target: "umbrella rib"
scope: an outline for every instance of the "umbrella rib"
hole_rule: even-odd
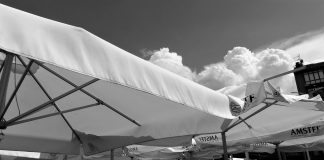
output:
[[[4,109],[4,110],[0,116],[0,119],[3,119],[4,116],[11,103],[19,89],[27,74],[30,68],[33,63],[33,60],[29,62],[28,67],[25,63],[25,70],[17,85],[17,86],[13,92]]]
[[[0,52],[4,53],[5,55],[10,54],[14,54],[12,53],[7,51],[2,49],[3,48],[0,48]],[[0,68],[0,72],[1,72],[4,66],[4,62],[3,60]]]
[[[52,113],[36,117],[31,118],[18,121],[13,122],[7,125],[10,126],[11,126],[24,123],[32,121],[41,119],[50,117],[55,116],[61,113],[63,114],[71,112],[80,110],[85,109],[91,107],[101,105],[98,103],[93,103],[95,104],[91,104],[75,108],[62,111],[60,113],[56,112],[57,113]]]
[[[4,67],[4,62],[2,62],[0,69],[0,74],[1,72]]]
[[[112,110],[123,117],[130,121],[138,126],[141,126],[137,121],[133,119],[121,112],[116,109],[103,101],[97,97],[95,96],[83,89],[80,89],[80,91],[92,98],[94,99],[101,104]],[[76,87],[78,86],[64,77],[60,75],[54,71],[47,67],[41,63],[37,61],[34,62],[37,63],[37,64],[45,69],[56,76],[64,81],[74,87]]]
[[[59,96],[56,97],[51,100],[44,103],[26,112],[20,115],[9,120],[8,120],[6,124],[9,124],[13,122],[21,119],[34,113],[47,107],[51,104],[77,91],[81,89],[82,88],[89,86],[89,85],[94,83],[100,79],[93,79],[75,88],[64,93]]]
[[[53,100],[51,96],[48,93],[43,86],[36,77],[29,69],[31,65],[31,64],[33,61],[32,59],[31,61],[27,67],[26,66],[25,62],[22,60],[20,56],[18,56],[18,58],[23,65],[29,73],[33,78],[38,85],[49,100]],[[64,120],[65,122],[79,141],[82,144],[81,138],[79,136],[68,121],[66,117],[61,113],[61,111],[58,106],[54,101],[53,104],[56,109],[61,116]],[[29,68],[27,68],[28,66]]]

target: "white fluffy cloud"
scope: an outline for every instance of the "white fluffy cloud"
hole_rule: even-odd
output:
[[[191,71],[189,67],[183,65],[181,56],[174,52],[170,52],[168,48],[163,48],[157,51],[151,52],[151,56],[149,61],[184,77],[195,81],[205,86],[215,90],[221,89],[221,91],[228,94],[232,93],[238,96],[241,92],[242,88],[247,82],[252,81],[261,80],[293,69],[295,62],[294,56],[295,57],[299,55],[306,63],[324,61],[324,35],[324,30],[321,30],[299,35],[295,37],[274,43],[268,49],[258,50],[257,52],[253,52],[244,47],[235,47],[227,52],[222,62],[217,62],[213,64],[206,65],[200,73],[196,74]],[[288,75],[271,80],[271,84],[277,87],[280,87],[283,92],[296,92],[296,87],[294,77],[291,73]],[[274,48],[282,48],[280,49],[272,49]]]
[[[284,51],[279,49],[266,49],[260,52],[256,53],[251,52],[249,49],[242,47],[234,47],[232,50],[228,51],[227,55],[225,55],[223,63],[215,65],[211,65],[205,68],[202,72],[198,74],[197,82],[208,87],[216,90],[224,87],[243,84],[250,81],[261,80],[286,71],[293,69],[293,61],[291,57]],[[277,85],[282,82],[282,78],[283,79],[290,82],[294,80],[292,76],[286,76],[276,79],[271,82]],[[291,88],[291,83],[289,85],[285,85],[282,89]]]
[[[256,56],[258,60],[257,66],[259,69],[259,76],[263,78],[269,77],[274,75],[277,74],[293,69],[293,64],[294,66],[293,60],[285,51],[278,49],[266,49],[257,54]]]
[[[156,51],[151,51],[151,56],[149,61],[157,65],[181,76],[197,82],[209,88],[216,90],[229,86],[244,84],[250,81],[261,80],[286,71],[293,69],[293,60],[285,51],[278,49],[266,49],[258,53],[254,53],[248,49],[243,47],[235,47],[224,56],[224,61],[214,64],[206,65],[202,71],[197,75],[191,71],[189,67],[183,65],[181,56],[174,52],[170,52],[169,48],[163,48]],[[294,80],[292,76],[283,76],[285,77],[277,78],[271,82],[275,85],[281,85],[283,78],[285,82],[291,82],[281,86],[284,91],[287,88],[292,88],[291,84],[294,84]]]
[[[226,86],[232,85],[239,84],[243,82],[243,78],[231,70],[226,67],[224,63],[217,63],[219,64],[214,64],[207,66],[205,66],[205,69],[197,75],[196,80],[199,83],[205,86],[215,90],[222,88]]]
[[[189,67],[183,65],[182,62],[182,57],[176,53],[175,52],[171,52],[170,53],[169,48],[162,48],[162,49],[155,51],[150,51],[152,55],[151,56],[149,60],[151,62],[159,66],[177,74],[188,79],[193,80],[194,76],[194,74]]]
[[[256,55],[246,48],[242,47],[234,47],[232,50],[228,51],[227,55],[225,55],[224,60],[224,62],[228,69],[239,75],[245,79],[246,80],[253,79],[257,74],[257,68],[255,68],[256,64],[258,61],[258,59],[254,56]]]

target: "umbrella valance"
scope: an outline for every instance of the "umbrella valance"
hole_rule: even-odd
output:
[[[294,152],[313,151],[320,151],[324,149],[323,136],[322,134],[321,136],[317,136],[301,138],[297,139],[290,140],[283,142],[279,145],[281,151],[284,152]]]

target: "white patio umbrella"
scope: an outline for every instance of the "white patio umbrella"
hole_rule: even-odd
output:
[[[228,97],[163,69],[133,55],[105,41],[81,28],[64,24],[33,15],[4,5],[0,5],[0,45],[1,57],[0,102],[1,136],[0,149],[44,152],[68,154],[79,154],[79,147],[82,146],[85,155],[89,155],[131,144],[178,136],[186,136],[191,142],[191,135],[216,132],[220,132],[225,118],[234,118],[231,114],[229,107]]]
[[[296,139],[302,137],[306,137],[322,135],[324,134],[324,120],[323,122],[324,113],[320,111],[308,110],[296,109],[290,106],[289,107],[281,105],[273,105],[236,126],[226,132],[226,138],[228,146],[233,146],[245,144],[249,144],[267,142],[272,142],[274,143],[292,139]],[[197,144],[202,146],[203,148],[211,145],[222,146],[222,141],[221,136],[218,132],[218,134],[208,134],[196,136],[195,140]],[[258,106],[240,116],[243,119],[252,112],[253,112],[263,106]]]
[[[273,105],[237,126],[227,131],[226,136],[228,145],[227,148],[227,152],[231,153],[250,152],[262,152],[273,153],[276,146],[270,143],[265,143],[267,142],[278,143],[286,140],[304,137],[320,135],[324,134],[324,121],[322,120],[324,113],[308,109],[300,110],[301,103],[308,108],[313,108],[321,103],[321,101],[303,100],[291,104],[283,103],[276,103],[272,100],[267,100],[267,103]],[[220,132],[216,134],[208,134],[195,136],[195,139],[201,149],[199,151],[191,153],[197,157],[201,152],[201,156],[213,151],[213,155],[217,154],[222,156],[223,152],[223,146]],[[250,115],[264,106],[265,105],[260,105],[239,116],[242,119]],[[154,149],[157,147],[151,146],[146,146],[147,148]],[[229,126],[236,124],[233,120]],[[152,156],[153,152],[149,155]]]

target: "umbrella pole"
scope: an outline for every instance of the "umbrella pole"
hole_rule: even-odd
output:
[[[283,160],[287,160],[286,153],[284,152],[282,152],[282,156]]]
[[[110,160],[114,160],[114,149],[111,149],[110,152],[111,152],[110,156]]]
[[[282,159],[279,147],[279,143],[274,144],[276,145],[276,149],[278,157],[278,160],[282,160]]]
[[[4,115],[4,113],[3,113],[5,109],[6,94],[9,81],[11,66],[13,61],[13,57],[15,57],[11,54],[7,53],[5,59],[3,66],[2,75],[0,81],[0,87],[1,85],[0,92],[0,116]]]
[[[222,138],[223,150],[223,154],[224,158],[222,159],[227,160],[228,160],[227,144],[226,141],[226,132],[221,132]]]
[[[306,149],[307,160],[311,160],[310,153],[309,155],[309,151],[310,150]]]
[[[193,158],[192,154],[194,153],[191,151],[187,152],[189,153],[189,160],[192,160]]]
[[[250,160],[249,153],[247,150],[245,153],[245,160]]]

